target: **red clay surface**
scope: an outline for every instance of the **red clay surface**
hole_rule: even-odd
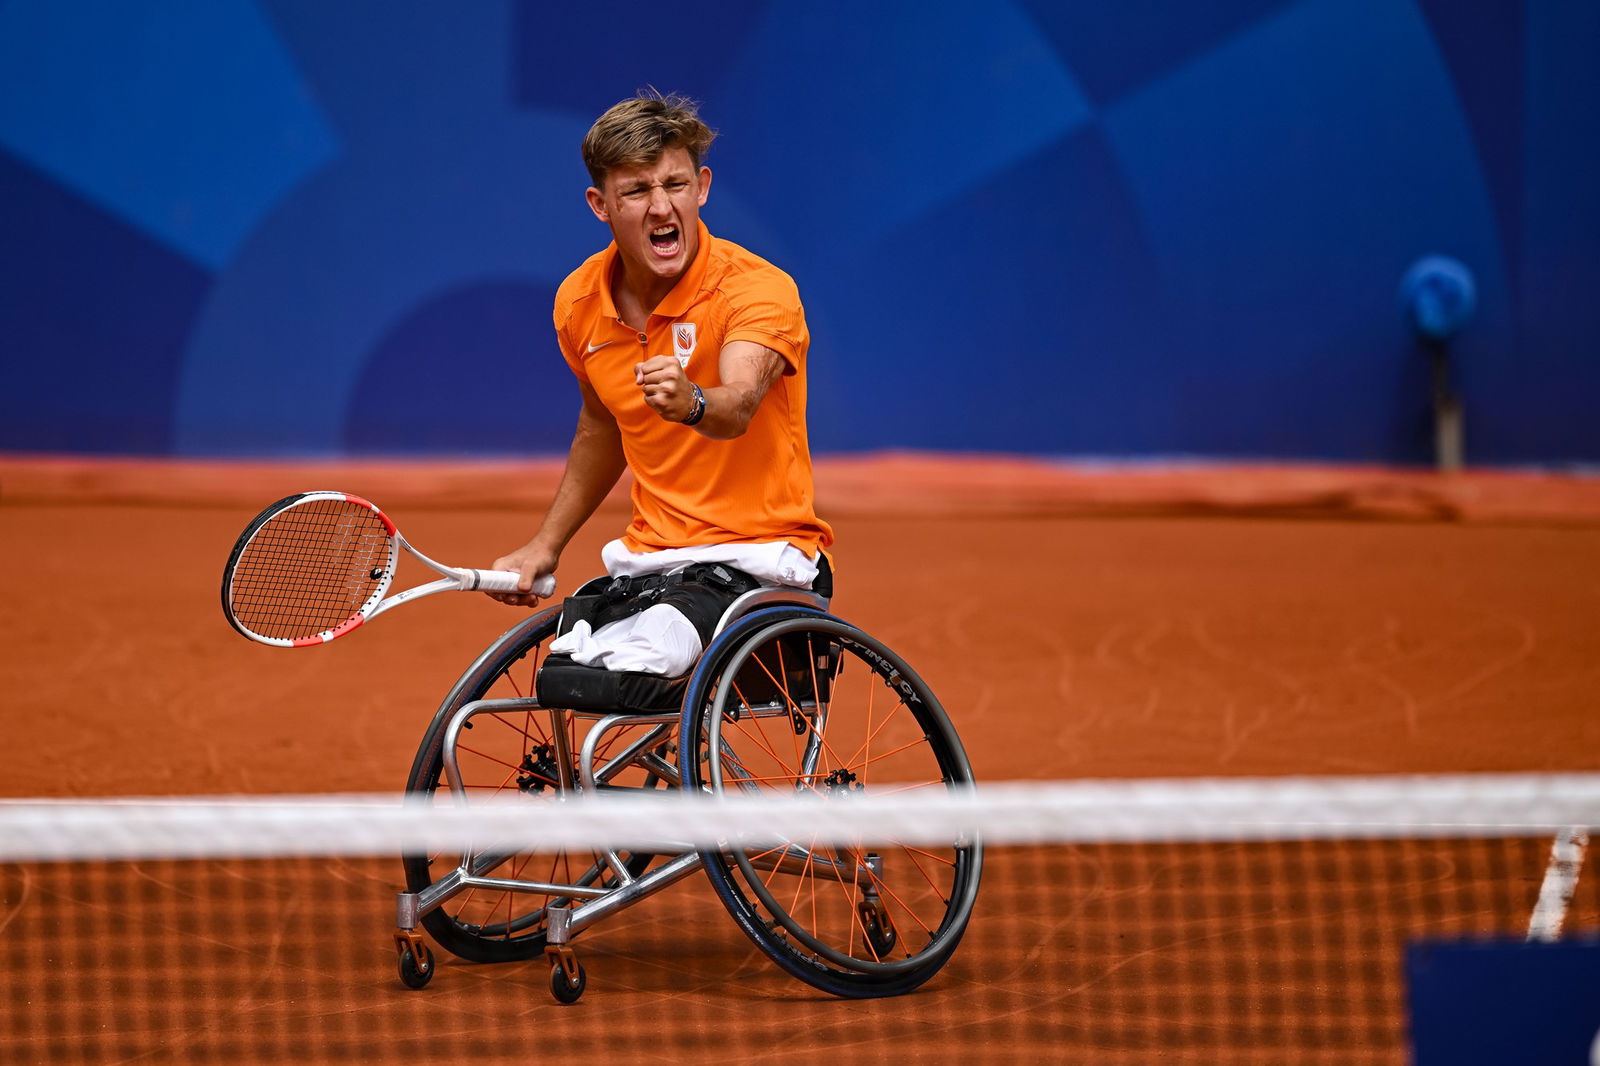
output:
[[[1560,770],[1595,770],[1600,741],[1600,514],[1593,481],[1485,475],[1445,483],[1428,475],[1296,470],[1232,483],[1220,472],[1177,472],[1165,485],[1016,464],[936,466],[904,457],[823,467],[818,488],[838,531],[835,613],[881,638],[921,671],[951,712],[981,779]],[[421,732],[456,675],[519,614],[477,596],[447,595],[402,608],[324,649],[285,651],[249,644],[226,626],[218,606],[218,581],[233,538],[261,505],[300,488],[341,488],[377,499],[421,549],[447,562],[481,566],[531,533],[538,508],[519,502],[548,470],[520,482],[510,505],[487,506],[506,470],[144,467],[13,460],[0,465],[0,690],[6,695],[7,797],[391,791],[401,787]],[[986,1053],[1099,1062],[1147,1061],[1152,1050],[1074,1028],[1096,1010],[1092,990],[1152,948],[1098,944],[1090,969],[1064,985],[1039,968],[1070,939],[1074,904],[1040,892],[1009,914],[978,918],[955,961],[921,993],[897,1001],[835,1002],[794,981],[755,952],[696,877],[580,940],[591,975],[589,996],[565,1013],[549,1002],[542,962],[482,968],[447,960],[427,992],[408,993],[394,980],[388,936],[399,865],[350,861],[327,872],[343,901],[318,920],[322,888],[258,886],[282,917],[249,930],[202,933],[176,915],[155,928],[260,959],[260,979],[217,1014],[134,1026],[114,1047],[133,1061],[208,1058],[215,1031],[314,1031],[332,1019],[413,1046],[374,1051],[374,1061],[438,1057],[486,1032],[507,1037],[503,1055],[478,1048],[468,1062],[507,1062],[599,1047],[647,1017],[674,1026],[671,1040],[630,1037],[614,1052],[643,1061],[697,1061],[738,1036],[739,1055],[773,1061],[974,1061]],[[612,506],[572,545],[560,578],[569,590],[594,572],[599,546],[622,524]],[[24,928],[57,889],[8,883],[2,927]],[[13,1061],[64,1061],[71,1046],[12,1034]],[[1307,1061],[1358,1061],[1340,1040],[1312,1033]],[[350,1050],[279,1047],[261,1059],[351,1059]],[[996,899],[1023,868],[999,865],[984,889]],[[223,489],[209,498],[185,498],[193,484]],[[1397,1048],[1377,1048],[1371,1061],[1401,1061]],[[25,1009],[13,977],[7,1007]],[[1001,943],[1023,930],[1036,946]]]

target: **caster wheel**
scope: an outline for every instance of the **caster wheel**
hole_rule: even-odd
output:
[[[888,959],[897,942],[897,935],[893,929],[885,929],[874,919],[865,923],[865,938],[871,950],[880,961]]]
[[[881,920],[879,910],[870,903],[863,902],[859,909],[862,929],[867,947],[878,960],[883,961],[888,959],[897,942],[897,934],[892,926],[888,926]]]
[[[550,981],[552,995],[559,1002],[565,1004],[575,1003],[582,995],[586,986],[586,972],[581,963],[576,963],[576,982],[569,981],[565,969],[559,965],[552,965]]]
[[[417,951],[413,953],[412,946],[408,944],[401,946],[399,953],[399,973],[402,983],[412,989],[421,989],[431,981],[435,971],[433,955],[425,945],[417,944]]]

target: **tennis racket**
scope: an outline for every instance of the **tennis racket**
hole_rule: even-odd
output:
[[[406,602],[441,591],[517,591],[518,573],[448,567],[429,558],[403,539],[393,522],[374,504],[357,496],[333,490],[298,493],[273,503],[252,520],[236,542],[225,569],[221,591],[223,609],[231,625],[249,639],[273,646],[300,647],[322,644],[340,637],[385,611]],[[444,577],[387,597],[402,549]],[[555,587],[554,575],[545,575],[534,582],[535,595],[549,596]]]

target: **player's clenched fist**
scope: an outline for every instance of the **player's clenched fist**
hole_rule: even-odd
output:
[[[642,390],[646,402],[661,418],[680,423],[689,417],[695,405],[693,388],[677,358],[665,356],[657,356],[635,366],[636,383]]]

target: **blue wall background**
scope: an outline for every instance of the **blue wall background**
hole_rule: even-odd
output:
[[[583,205],[578,142],[597,112],[646,83],[693,94],[722,135],[708,161],[717,173],[707,223],[791,271],[812,320],[813,447],[827,452],[898,447],[1129,456],[1174,455],[1422,462],[1430,458],[1429,374],[1397,306],[1399,277],[1422,254],[1453,255],[1477,276],[1479,313],[1452,349],[1472,462],[1557,464],[1600,461],[1600,271],[1600,7],[1589,0],[1185,0],[694,4],[240,0],[0,0],[0,450],[199,455],[561,452],[570,438],[576,394],[554,349],[548,307],[559,279],[607,238]]]

